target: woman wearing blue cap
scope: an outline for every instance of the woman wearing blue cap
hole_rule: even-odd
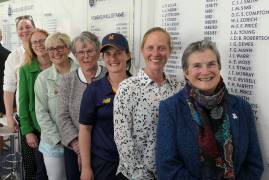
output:
[[[119,161],[118,152],[114,141],[113,124],[113,102],[116,91],[118,88],[121,81],[129,77],[131,75],[126,70],[126,65],[130,58],[129,46],[127,41],[123,35],[115,33],[112,33],[105,36],[102,41],[102,46],[100,51],[104,60],[105,65],[108,71],[105,77],[99,80],[93,82],[88,86],[83,95],[80,110],[80,117],[79,144],[82,163],[81,180],[92,179],[99,180],[116,179],[116,173]]]

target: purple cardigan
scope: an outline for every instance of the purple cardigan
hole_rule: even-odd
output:
[[[178,179],[195,180],[202,179],[202,165],[199,159],[199,147],[197,142],[198,136],[198,131],[192,118],[190,110],[186,100],[186,89],[184,88],[183,90],[171,97],[161,102],[159,112],[159,120],[157,130],[156,160],[158,180],[168,180]],[[231,131],[233,138],[234,154],[233,158],[236,180],[260,180],[263,170],[263,163],[255,126],[254,117],[249,103],[239,97],[232,95],[227,95],[225,102],[228,109],[228,113],[231,127]]]

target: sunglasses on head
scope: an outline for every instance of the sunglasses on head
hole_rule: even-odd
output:
[[[24,16],[20,16],[15,19],[16,24],[21,20],[26,19],[32,21],[33,21],[33,19],[31,15],[22,15]]]

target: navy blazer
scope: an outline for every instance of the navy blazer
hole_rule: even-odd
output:
[[[193,119],[188,105],[186,100],[187,96],[186,87],[178,93],[160,103],[159,116],[157,131],[156,158],[157,172],[159,180],[171,180],[175,179],[186,180],[198,180],[202,179],[202,164],[200,160],[200,156],[198,142],[198,130]],[[260,180],[263,170],[263,163],[255,126],[254,117],[250,105],[246,101],[239,97],[230,94],[226,96],[225,102],[228,108],[228,112],[230,122],[233,141],[233,160],[236,180]]]

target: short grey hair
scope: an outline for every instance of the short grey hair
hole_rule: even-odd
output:
[[[219,65],[219,69],[221,69],[221,65],[220,54],[216,46],[216,43],[213,42],[207,39],[205,39],[203,40],[194,42],[188,45],[186,49],[184,50],[183,55],[181,61],[182,68],[184,72],[186,72],[188,67],[188,59],[191,54],[198,51],[204,51],[208,49],[210,50],[216,55],[218,64]]]
[[[51,47],[54,42],[59,41],[63,43],[69,50],[70,48],[71,42],[70,38],[67,34],[59,32],[56,32],[51,34],[46,38],[45,42],[45,46],[47,49]]]
[[[77,42],[81,42],[83,45],[84,46],[88,43],[92,44],[95,48],[96,52],[99,53],[101,44],[100,43],[100,42],[97,36],[94,34],[88,31],[85,31],[81,32],[78,36],[74,38],[71,44],[71,51],[75,56],[76,52],[76,44]]]

